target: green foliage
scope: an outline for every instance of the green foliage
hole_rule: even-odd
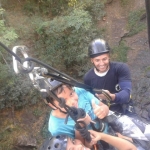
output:
[[[5,11],[5,9],[1,8],[0,9],[0,15],[3,15]]]
[[[33,110],[33,114],[37,117],[40,117],[43,113],[44,112],[40,109],[37,108]]]
[[[51,34],[56,37],[59,37],[64,35],[65,30],[69,29],[67,28],[72,28],[73,31],[70,32],[78,32],[80,30],[85,29],[83,30],[88,30],[90,27],[92,22],[91,17],[88,13],[89,12],[78,9],[76,9],[72,11],[68,16],[56,17],[51,21],[47,22],[45,22],[41,25],[37,31],[39,33],[40,33],[39,30],[40,32],[43,28],[44,27],[49,26],[49,28],[47,32],[47,33]],[[66,32],[66,34],[71,34],[67,32]]]
[[[42,137],[46,139],[46,138],[51,137],[51,135],[49,131],[48,130],[48,125],[49,117],[49,113],[47,113],[45,119],[43,127],[41,130],[41,133]]]
[[[44,56],[44,58],[42,58],[54,67],[61,68],[71,69],[70,72],[75,71],[77,67],[77,65],[79,69],[83,65],[87,64],[87,49],[89,42],[92,39],[99,35],[99,31],[96,31],[96,27],[93,26],[92,22],[92,18],[88,12],[80,9],[75,9],[67,15],[65,16],[56,17],[51,21],[45,22],[41,24],[37,30],[37,32],[40,36],[40,41],[37,42],[37,46],[40,51]],[[42,44],[42,48],[40,47]]]
[[[73,7],[77,4],[77,0],[68,0],[68,6]]]
[[[3,83],[1,87],[0,94],[0,109],[1,109],[14,106],[17,107],[19,107],[27,104],[32,105],[30,104],[35,104],[39,99],[39,94],[33,87],[30,80],[26,77],[22,75],[21,76],[17,76],[15,75],[10,71],[8,72],[7,70],[7,75],[8,73],[10,77],[8,78],[7,76],[6,79],[1,83]]]
[[[87,8],[91,6],[93,4],[93,0],[79,0],[77,1],[76,1],[75,5],[72,6],[75,8],[80,9],[87,10]],[[71,10],[72,12],[72,7]],[[69,9],[68,8],[68,10],[69,10]]]
[[[96,0],[84,0],[80,1],[77,1],[76,6],[75,4],[75,8],[86,10],[88,11],[93,18],[95,20],[99,20],[104,16],[105,16],[106,13],[104,9],[105,8],[105,4],[107,0],[100,0],[102,1]]]
[[[1,69],[0,76],[0,81],[1,85],[4,85],[4,83],[9,76],[10,78],[10,75],[8,73],[8,69],[9,69],[7,65],[3,64],[0,62],[0,71]]]
[[[27,12],[28,15],[32,15],[36,13],[38,10],[37,6],[36,5],[35,1],[31,0],[33,1],[27,0],[24,5],[24,11]]]
[[[5,22],[6,21],[2,19],[4,18],[0,19],[0,41],[3,43],[8,46],[9,45],[18,38],[18,36],[15,32],[13,28],[7,27],[6,28]],[[3,15],[4,11],[5,10],[1,8],[0,11],[0,15]]]
[[[128,5],[130,1],[131,0],[120,0],[121,2],[121,4],[123,7]]]
[[[140,20],[143,15],[144,13],[145,15],[145,10],[141,9],[143,10],[134,11],[129,14],[128,21],[128,26],[127,27],[130,32],[129,33],[127,36],[131,36],[135,34],[136,34],[144,29],[145,29],[145,26],[146,28],[145,22],[140,21]]]
[[[119,46],[114,47],[113,50],[112,59],[116,61],[125,62],[127,62],[127,53],[129,49],[128,45],[127,47],[125,43],[125,42],[122,41]]]
[[[92,4],[89,8],[91,14],[94,18],[96,20],[101,20],[102,17],[106,15],[106,12],[104,11],[105,5],[106,0],[100,0],[102,1],[96,0],[94,0]]]
[[[102,32],[94,26],[91,14],[87,11],[90,6],[94,16],[94,11],[98,11],[104,7],[100,6],[98,0],[93,1],[91,0],[74,1],[74,9],[70,8],[64,12],[62,12],[68,5],[68,1],[64,0],[26,0],[24,4],[24,10],[31,15],[38,13],[53,15],[60,14],[65,14],[65,15],[57,17],[50,21],[44,22],[43,19],[33,19],[33,16],[31,18],[31,26],[34,26],[37,32],[36,36],[37,40],[35,47],[37,51],[33,52],[40,58],[52,66],[64,71],[68,71],[73,77],[77,75],[81,76],[89,69],[89,65],[87,55],[87,48],[90,41],[94,38],[102,36]],[[9,65],[10,61],[10,56],[8,57],[6,52],[1,48],[2,52],[2,56],[0,53],[0,80],[1,84],[0,93],[0,109],[13,106],[18,107],[28,104],[36,103],[39,99],[39,95],[34,89],[27,77],[22,75],[16,77],[13,72],[15,72],[9,68],[13,68]],[[5,21],[3,18],[0,21],[0,40],[8,46],[14,42],[18,37],[13,28],[6,26]],[[21,32],[20,35],[26,35],[23,32],[27,34],[30,32],[23,24],[22,26],[18,26],[17,31]],[[40,114],[38,110],[33,113],[38,116]],[[0,14],[4,13],[4,9],[0,9]],[[34,24],[39,25],[38,28]],[[93,4],[96,9],[93,9]],[[30,36],[25,36],[24,37],[28,37]]]
[[[25,79],[25,76],[22,75],[22,77],[18,76],[15,75],[11,65],[9,65],[10,62],[11,61],[12,64],[12,59],[10,60],[11,56],[5,51],[4,51],[2,47],[0,47],[0,81],[1,85],[0,90],[0,109],[4,109],[4,108],[16,106],[17,107],[22,106],[28,103],[29,104],[33,104],[37,102],[38,100],[38,95],[36,91],[34,90],[32,85],[28,79]],[[5,21],[6,20],[1,19],[0,22],[0,41],[7,46],[8,46],[14,42],[18,37],[13,28],[9,27],[6,26]],[[0,9],[0,13],[1,15],[5,12],[4,11],[3,9]]]
[[[7,130],[1,133],[0,134],[0,142],[1,140],[0,145],[0,150],[7,150],[5,149],[9,150],[12,150],[12,146],[13,142],[12,140],[8,140],[8,139],[11,135],[13,133]]]
[[[59,14],[65,9],[67,2],[66,0],[26,0],[25,5],[24,3],[24,8],[25,12],[29,15],[33,15],[37,13],[41,14],[40,13],[48,15],[52,13],[52,15],[57,15]]]

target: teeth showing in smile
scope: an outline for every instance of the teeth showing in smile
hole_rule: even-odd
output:
[[[106,67],[105,66],[101,66],[98,68],[102,69]]]

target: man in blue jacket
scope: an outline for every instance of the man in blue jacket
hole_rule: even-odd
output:
[[[132,87],[131,82],[131,78],[129,68],[126,63],[118,62],[111,62],[110,60],[110,56],[109,51],[110,53],[110,48],[108,44],[102,39],[94,39],[90,44],[88,50],[89,56],[91,59],[92,64],[93,62],[94,67],[87,72],[84,77],[84,83],[94,88],[100,89],[104,89],[110,96],[111,98],[111,102],[110,110],[111,110],[123,113],[125,109],[122,106],[130,101],[131,89]],[[104,100],[107,98],[102,94],[96,94],[96,96],[100,99]],[[130,106],[127,110],[132,112],[132,107]]]

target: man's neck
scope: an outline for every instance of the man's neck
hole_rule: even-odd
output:
[[[104,73],[99,72],[95,67],[94,70],[94,71],[96,75],[102,77],[106,75],[109,70],[109,66],[107,70],[108,71],[102,72]]]
[[[52,111],[52,115],[58,118],[66,118],[67,114],[66,114],[62,112],[58,109]]]

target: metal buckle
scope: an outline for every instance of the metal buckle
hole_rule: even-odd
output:
[[[133,106],[128,106],[128,109],[126,109],[130,112],[133,112]]]
[[[115,112],[111,115],[113,115],[118,118],[121,117],[121,113],[117,113]]]

